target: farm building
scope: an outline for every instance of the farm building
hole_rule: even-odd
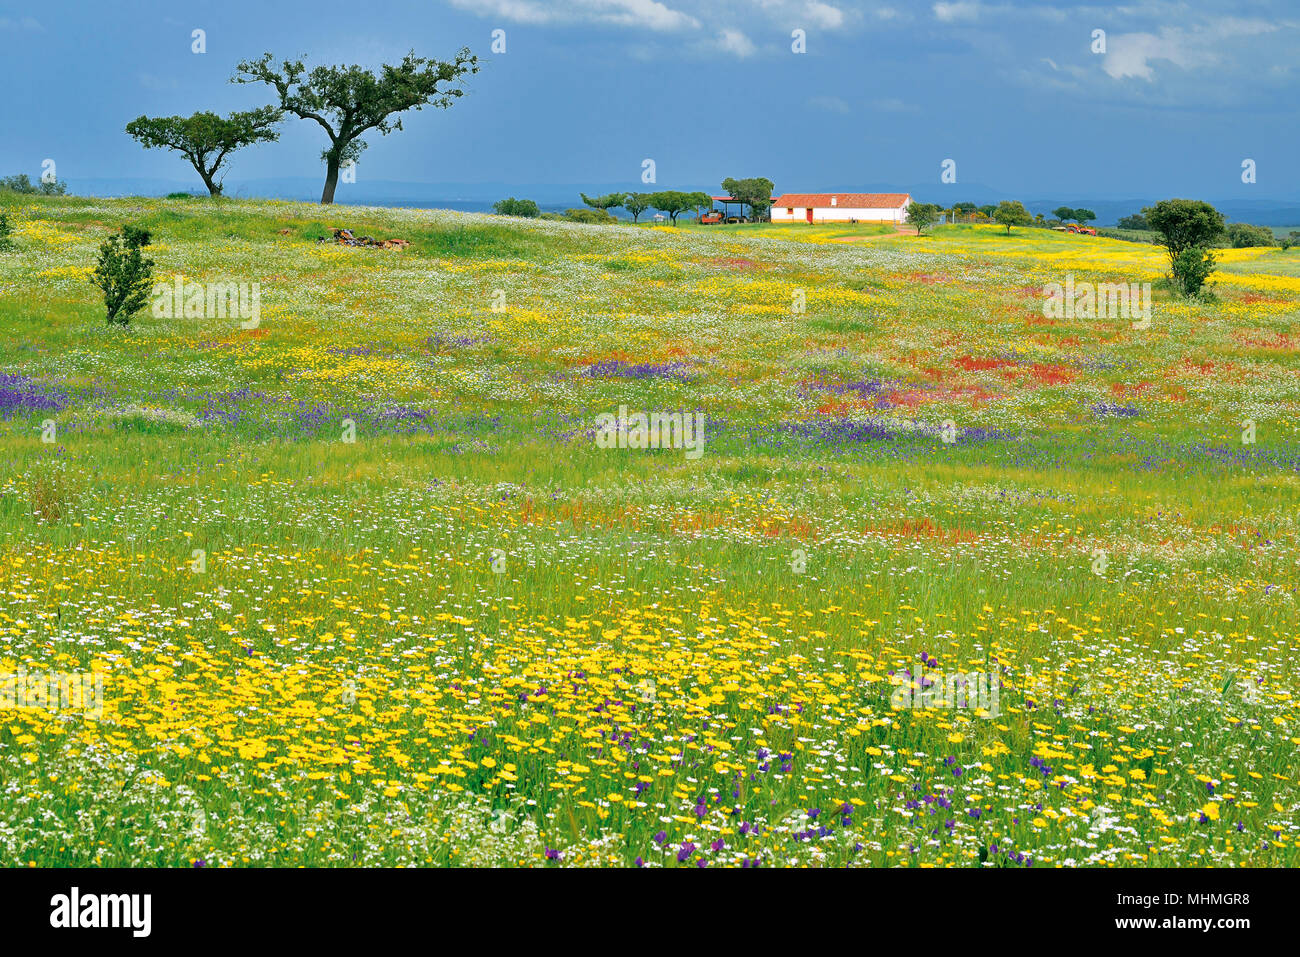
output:
[[[909,193],[819,193],[815,194],[784,194],[775,198],[771,208],[771,221],[776,222],[873,222],[904,223],[911,198]]]

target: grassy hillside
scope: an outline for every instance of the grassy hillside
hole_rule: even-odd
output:
[[[103,711],[36,705],[0,711],[0,860],[17,864],[744,864],[981,865],[1297,864],[1299,706],[1296,672],[1300,250],[1223,250],[1213,302],[1171,300],[1159,247],[1034,230],[947,226],[921,238],[871,229],[589,227],[435,211],[335,208],[294,203],[2,198],[16,247],[0,254],[0,673],[98,675]],[[108,328],[88,275],[101,240],[126,221],[150,227],[159,280],[260,282],[261,319],[138,317],[128,331]],[[1045,317],[1043,286],[1065,280],[1154,282],[1153,321]],[[703,413],[705,452],[599,447],[597,416],[619,410]],[[897,688],[974,672],[997,677],[996,708],[891,707]],[[333,226],[412,242],[400,252],[317,243]]]

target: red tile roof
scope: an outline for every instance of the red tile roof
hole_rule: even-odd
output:
[[[820,193],[816,194],[784,194],[774,199],[772,205],[776,207],[830,208],[832,196],[836,199],[836,207],[880,209],[897,209],[910,199],[910,194],[902,193]]]

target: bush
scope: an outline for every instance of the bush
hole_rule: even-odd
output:
[[[1186,296],[1195,296],[1200,294],[1208,276],[1214,271],[1216,261],[1212,253],[1201,247],[1192,246],[1181,251],[1173,260],[1172,267],[1174,279],[1181,293]]]
[[[6,190],[21,194],[30,195],[42,194],[47,195],[65,195],[67,190],[67,184],[61,181],[47,182],[43,181],[33,184],[27,174],[19,174],[0,179],[0,190]]]
[[[1137,213],[1118,219],[1117,228],[1124,230],[1131,230],[1146,231],[1152,229],[1146,217],[1142,213]]]
[[[96,268],[88,280],[103,292],[109,324],[129,325],[132,315],[144,308],[151,290],[153,260],[144,258],[140,250],[151,243],[149,231],[127,224],[120,234],[115,234],[102,242]]]
[[[590,224],[608,224],[617,223],[619,219],[602,209],[568,209],[565,214],[565,218],[569,221]]]
[[[494,211],[500,215],[513,216],[527,218],[537,218],[540,214],[540,209],[537,203],[531,200],[511,197],[497,202],[493,206]]]
[[[1232,248],[1244,248],[1276,245],[1277,241],[1272,231],[1266,227],[1258,226],[1242,223],[1232,223],[1225,228]]]
[[[12,243],[9,237],[13,231],[8,220],[7,214],[0,212],[0,250],[6,250],[12,247]]]

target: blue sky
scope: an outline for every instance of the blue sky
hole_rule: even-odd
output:
[[[448,57],[463,44],[483,56],[483,67],[454,108],[407,115],[404,132],[370,137],[357,175],[370,181],[639,184],[643,158],[656,160],[659,188],[716,186],[724,176],[765,175],[790,192],[939,183],[943,160],[956,161],[957,182],[936,198],[972,183],[1026,198],[1169,195],[1247,199],[1300,198],[1300,4],[1289,2],[1132,2],[1120,8],[1088,4],[999,2],[875,3],[834,0],[360,0],[49,3],[0,3],[0,55],[8,88],[3,98],[0,175],[24,170],[35,178],[47,156],[75,191],[78,178],[156,177],[199,182],[175,154],[143,150],[121,131],[134,116],[246,108],[271,102],[265,88],[228,83],[237,61],[263,53],[376,66],[413,48],[422,55]],[[321,175],[322,133],[312,124],[291,118],[280,140],[236,155],[230,180]],[[1255,159],[1257,183],[1241,183],[1241,162]],[[193,29],[205,30],[207,53],[191,53]],[[1091,52],[1093,30],[1106,31],[1106,54]],[[506,53],[490,52],[494,29],[505,30]],[[791,32],[805,30],[807,53],[793,53]]]

